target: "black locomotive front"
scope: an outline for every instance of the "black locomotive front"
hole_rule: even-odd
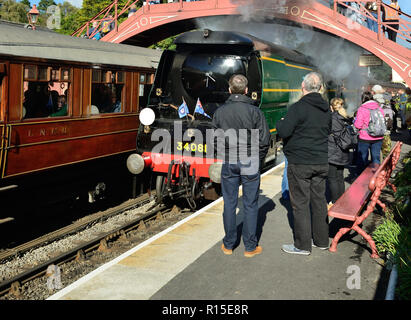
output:
[[[207,130],[212,129],[211,120],[216,109],[229,98],[228,81],[233,74],[243,74],[249,78],[249,89],[257,106],[259,102],[259,92],[261,92],[261,77],[257,52],[251,39],[241,34],[229,32],[213,32],[206,30],[203,32],[197,31],[185,33],[175,40],[177,47],[176,51],[167,50],[163,52],[149,97],[147,108],[152,109],[154,121],[148,125],[140,124],[137,141],[137,153],[142,156],[134,155],[134,165],[130,159],[129,168],[134,166],[134,173],[140,173],[146,166],[158,174],[157,192],[169,196],[192,198],[207,197],[207,188],[212,188],[212,181],[219,182],[219,167],[215,154],[207,135]],[[168,133],[167,142],[159,153],[158,129]],[[178,113],[184,103],[188,106],[188,114]],[[202,113],[195,109],[201,103]],[[198,139],[198,133],[203,137]]]

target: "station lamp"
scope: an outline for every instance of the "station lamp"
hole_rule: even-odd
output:
[[[33,6],[31,10],[27,13],[27,18],[28,16],[29,25],[33,28],[31,29],[35,30],[35,24],[36,24],[38,20],[39,12],[37,8],[36,9],[36,4],[33,4]]]

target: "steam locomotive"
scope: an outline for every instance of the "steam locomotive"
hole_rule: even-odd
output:
[[[127,160],[127,167],[132,174],[140,174],[145,168],[156,175],[156,192],[158,200],[186,198],[192,209],[196,207],[197,200],[202,198],[211,200],[218,198],[221,167],[221,160],[216,158],[213,140],[207,133],[212,128],[211,121],[214,111],[229,98],[228,81],[233,74],[243,74],[249,79],[248,95],[264,113],[271,132],[270,148],[265,160],[265,166],[271,163],[277,158],[277,145],[279,141],[275,127],[277,121],[285,115],[288,106],[301,98],[301,83],[304,76],[315,69],[307,57],[300,53],[239,32],[215,31],[206,29],[202,31],[193,31],[184,33],[175,39],[176,51],[165,50],[162,54],[148,100],[147,107],[141,111],[136,150]]]

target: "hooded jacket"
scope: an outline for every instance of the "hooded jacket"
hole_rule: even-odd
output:
[[[284,152],[290,164],[304,164],[308,165],[319,164],[328,164],[328,138],[331,128],[331,112],[328,104],[319,93],[308,93],[302,97],[299,101],[289,107],[289,109],[284,119],[277,122],[277,132],[284,142]]]
[[[333,112],[331,117],[332,121],[331,135],[329,135],[328,142],[328,156],[330,164],[339,165],[345,165],[349,164],[350,160],[349,155],[349,150],[342,150],[337,144],[333,135],[338,137],[347,125],[350,125],[350,120],[348,119],[337,111]]]
[[[359,107],[354,125],[358,130],[359,128],[359,137],[357,137],[361,140],[372,141],[380,140],[384,138],[382,137],[374,137],[369,135],[367,131],[368,126],[370,118],[370,110],[376,109],[380,109],[380,111],[384,117],[384,113],[383,111],[377,102],[373,100],[371,100],[366,102]]]

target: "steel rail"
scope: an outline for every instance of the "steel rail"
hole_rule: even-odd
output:
[[[7,260],[18,254],[21,254],[40,246],[45,243],[52,241],[56,241],[58,239],[85,228],[89,225],[97,221],[102,219],[106,219],[121,212],[144,204],[149,201],[149,194],[145,194],[138,197],[113,208],[100,212],[92,214],[80,219],[72,224],[52,232],[28,242],[18,246],[11,249],[7,249],[3,252],[0,252],[0,262]]]

